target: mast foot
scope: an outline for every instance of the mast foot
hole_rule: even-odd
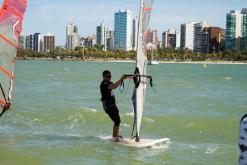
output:
[[[138,135],[135,140],[135,142],[140,142],[140,139]]]

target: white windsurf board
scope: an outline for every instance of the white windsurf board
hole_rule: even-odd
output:
[[[163,144],[167,144],[171,141],[170,140],[169,138],[155,139],[140,139],[140,141],[139,142],[135,142],[135,139],[125,138],[120,139],[120,142],[117,143],[120,144],[128,146],[131,146],[139,148],[151,147],[156,145]],[[104,136],[106,137],[101,136],[100,139],[103,140],[113,142],[115,143],[115,138],[114,138],[111,136]]]

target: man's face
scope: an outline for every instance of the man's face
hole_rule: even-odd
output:
[[[111,79],[111,74],[105,74],[103,77],[104,80],[106,81],[110,81]]]

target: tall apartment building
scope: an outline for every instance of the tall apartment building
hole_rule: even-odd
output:
[[[239,50],[244,48],[246,45],[246,39],[245,41],[246,36],[247,18],[247,9],[243,9],[242,12],[237,10],[233,10],[229,12],[226,16],[226,50],[237,49]]]
[[[180,45],[181,39],[180,39],[181,37],[180,30],[175,30],[175,29],[173,30],[169,29],[169,30],[162,33],[162,46],[163,48],[167,48],[180,49]]]
[[[73,50],[76,48],[74,47],[80,46],[80,37],[78,33],[78,26],[77,26],[73,23],[72,23],[66,27],[66,43],[65,48],[68,50]]]
[[[44,36],[44,51],[47,52],[54,51],[55,49],[55,36],[50,35],[52,34],[46,34],[48,35]]]
[[[181,49],[188,49],[192,51],[194,51],[194,25],[197,23],[193,22],[189,22],[187,23],[181,24],[181,41],[180,43]]]
[[[35,33],[33,36],[33,51],[40,52],[42,51],[43,47],[43,42],[42,38],[41,33]]]
[[[133,50],[137,50],[137,45],[138,31],[138,21],[139,21],[138,17],[137,17],[133,19],[132,28],[132,48]]]
[[[26,50],[33,50],[33,48],[34,42],[33,44],[34,39],[32,38],[34,38],[32,34],[31,34],[27,36],[26,37]]]
[[[203,30],[206,28],[210,27],[210,26],[209,22],[205,21],[202,22],[198,23],[197,22],[194,26],[194,52],[205,53],[209,52],[208,51],[207,49],[208,47],[208,36],[207,31]]]
[[[119,11],[115,13],[114,18],[114,48],[116,49],[123,50],[127,51],[132,50],[132,44],[131,40],[132,36],[131,31],[132,33],[132,14],[130,10],[119,10]]]
[[[18,48],[24,50],[26,49],[26,36],[22,34],[18,37]]]
[[[168,29],[170,30],[164,32],[162,35],[162,42],[163,48],[176,48],[176,30],[172,30]]]
[[[157,30],[151,29],[149,29],[146,33],[146,38],[145,36],[146,42],[146,44],[152,44],[153,46],[153,47],[157,49],[158,45],[158,37]]]
[[[104,23],[101,23],[98,27],[97,25],[96,34],[96,44],[99,46],[103,46],[103,50],[106,50],[107,48],[107,38],[106,34],[107,36],[106,31],[107,31],[106,29],[106,25],[105,27]]]
[[[220,49],[220,45],[225,41],[225,30],[219,27],[207,27],[209,28],[204,28],[204,33],[205,31],[208,36],[207,35],[207,39],[208,41],[206,51],[205,53],[219,53]]]

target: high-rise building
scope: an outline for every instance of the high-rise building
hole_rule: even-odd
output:
[[[26,49],[26,36],[24,35],[20,35],[18,39],[18,48],[24,50]]]
[[[153,46],[153,48],[157,48],[158,46],[158,39],[157,30],[155,30],[149,29],[146,33],[146,44],[150,44],[150,42]]]
[[[33,50],[33,46],[34,44],[33,43],[34,39],[32,38],[34,38],[32,34],[31,34],[27,36],[26,37],[26,50]]]
[[[223,41],[224,43],[225,37],[225,30],[219,27],[207,27],[209,28],[204,28],[203,32],[204,31],[208,35],[207,38],[208,41],[207,46],[205,53],[219,53],[220,49],[220,45]]]
[[[55,36],[50,35],[52,34],[46,34],[48,35],[44,36],[44,51],[47,52],[54,51],[55,49]]]
[[[83,39],[83,46],[92,47],[95,45],[96,45],[96,35],[93,35],[89,36],[81,38],[82,41]]]
[[[114,50],[114,31],[109,28],[106,28],[106,46],[107,50]]]
[[[188,49],[192,51],[194,50],[194,25],[197,23],[193,22],[189,22],[187,23],[181,24],[181,49]]]
[[[242,48],[245,49],[247,49],[247,8],[243,8],[245,9],[242,9],[243,19],[243,29],[242,27],[243,31],[242,29],[243,35],[242,34],[243,37],[242,44]]]
[[[71,23],[71,24],[67,26],[66,31],[66,44],[65,46],[67,50],[73,50],[78,46],[80,46],[80,37],[78,33],[78,26],[77,26],[73,23]]]
[[[132,48],[133,50],[137,50],[137,44],[138,30],[138,21],[139,21],[138,17],[137,17],[133,19],[132,30]]]
[[[40,33],[35,33],[33,36],[33,50],[37,52],[38,52],[42,51],[42,37]]]
[[[181,45],[180,47],[181,43],[181,34],[180,30],[176,30],[176,47],[174,48],[179,49],[180,49]]]
[[[131,33],[132,25],[131,27],[132,21],[132,15],[130,10],[121,10],[117,12],[116,11],[114,18],[114,48],[116,49],[123,50],[127,51],[132,50]]]
[[[168,29],[170,30],[164,32],[162,35],[162,47],[165,48],[169,48],[180,49],[180,45],[181,39],[180,41],[181,36],[180,35],[180,31],[178,30],[172,30]]]
[[[99,46],[103,46],[103,50],[106,50],[107,48],[106,41],[107,43],[106,30],[106,25],[105,27],[104,23],[101,23],[98,27],[97,25],[96,36],[96,44]]]
[[[113,49],[111,44],[113,43],[109,41],[115,41],[113,40],[114,36],[114,31],[104,25],[104,23],[101,23],[98,27],[97,25],[96,36],[96,44],[99,46],[103,46],[103,50],[105,51],[108,50]]]
[[[166,31],[162,34],[162,38],[163,48],[176,48],[176,30],[169,30],[167,31]]]
[[[207,38],[208,36],[207,31],[204,31],[204,28],[208,28],[210,26],[209,22],[205,21],[202,22],[198,23],[197,22],[194,26],[194,52],[205,53],[207,52],[208,42],[208,38]]]
[[[241,49],[241,41],[243,37],[244,23],[244,15],[246,14],[242,14],[240,11],[234,10],[230,11],[226,16],[226,50],[237,49]]]

